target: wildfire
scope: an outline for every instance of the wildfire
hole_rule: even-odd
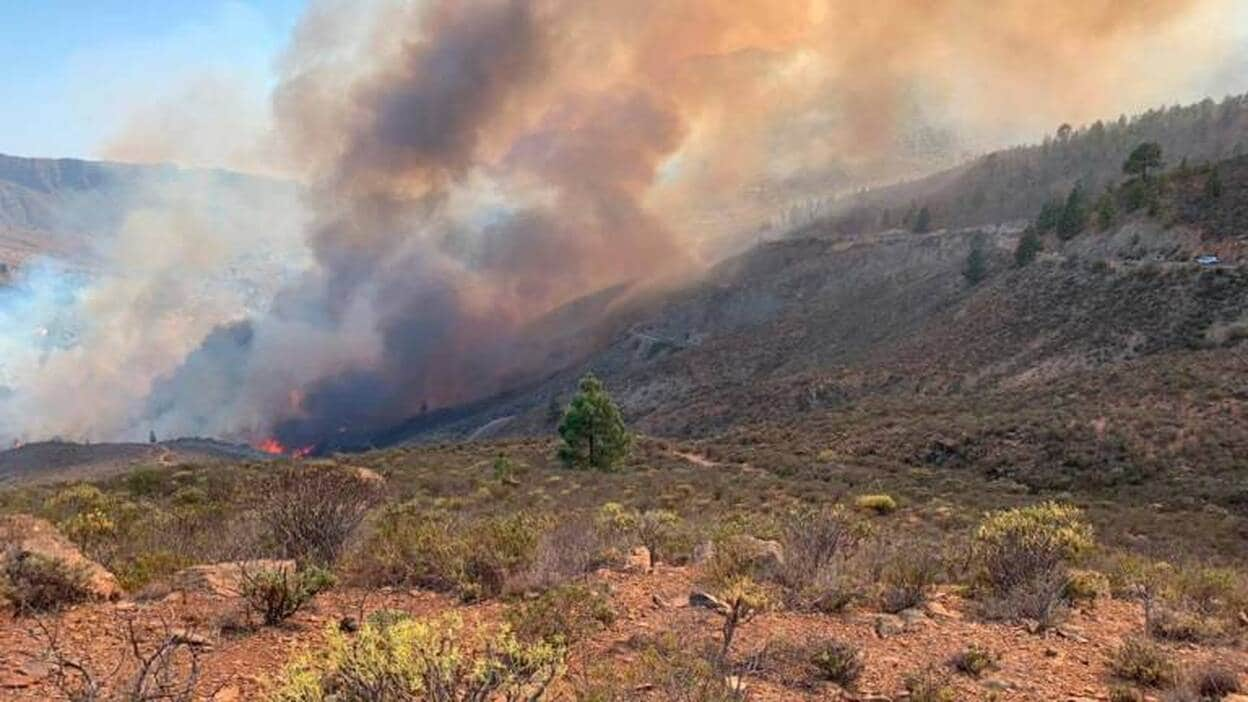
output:
[[[310,446],[299,448],[293,448],[285,446],[275,438],[270,437],[260,443],[255,447],[259,450],[272,455],[284,455],[296,458],[303,458],[311,454],[315,447]]]

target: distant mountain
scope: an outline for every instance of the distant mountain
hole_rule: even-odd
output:
[[[37,254],[50,253],[73,260],[80,260],[90,238],[114,232],[136,206],[159,203],[164,194],[162,186],[177,184],[254,189],[259,190],[288,189],[294,186],[279,181],[220,170],[183,169],[169,165],[138,165],[74,159],[25,158],[0,154],[0,263],[11,266]]]

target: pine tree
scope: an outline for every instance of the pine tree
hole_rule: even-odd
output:
[[[1036,257],[1043,247],[1042,241],[1034,229],[1028,228],[1020,238],[1015,251],[1015,263],[1017,267],[1021,268],[1031,263]]]
[[[1071,191],[1066,200],[1058,220],[1057,233],[1064,240],[1071,239],[1081,231],[1086,223],[1087,215],[1086,207],[1081,187],[1076,185]]]
[[[967,258],[963,274],[970,286],[978,285],[987,275],[987,265],[982,242],[976,241],[972,246]]]
[[[559,458],[568,466],[574,468],[613,471],[629,453],[632,443],[632,435],[628,432],[618,408],[607,393],[600,381],[593,374],[587,374],[580,382],[579,391],[571,402],[557,430],[564,441],[559,449]]]
[[[1042,207],[1036,219],[1035,226],[1038,232],[1043,233],[1055,231],[1057,229],[1063,209],[1063,203],[1058,199],[1049,199]]]
[[[925,206],[918,211],[913,224],[913,232],[921,234],[930,232],[931,228],[931,213],[929,207]]]
[[[1213,200],[1220,198],[1223,190],[1223,186],[1219,170],[1215,165],[1211,171],[1206,181],[1204,190],[1206,198]]]
[[[1123,165],[1123,172],[1129,175],[1140,175],[1142,180],[1148,180],[1148,170],[1154,168],[1159,168],[1163,166],[1161,146],[1154,142],[1146,142],[1138,145],[1131,153]]]

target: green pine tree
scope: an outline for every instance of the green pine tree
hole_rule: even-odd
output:
[[[1214,166],[1211,171],[1205,183],[1205,195],[1208,199],[1213,200],[1220,198],[1223,190],[1223,185],[1218,167]]]
[[[1076,185],[1071,191],[1066,200],[1058,220],[1057,233],[1064,240],[1069,240],[1079,233],[1085,225],[1087,217],[1087,211],[1081,186]]]
[[[973,286],[977,285],[985,279],[987,275],[987,264],[982,242],[976,241],[972,246],[967,258],[963,274],[969,285]]]
[[[914,220],[912,231],[915,233],[923,234],[931,231],[931,212],[929,207],[923,206],[918,212]]]
[[[1113,226],[1117,218],[1117,208],[1116,199],[1111,190],[1106,190],[1097,201],[1096,208],[1096,222],[1099,229],[1106,230]]]
[[[1123,172],[1128,175],[1138,175],[1147,182],[1150,169],[1160,169],[1164,164],[1162,158],[1163,154],[1161,146],[1154,142],[1146,142],[1138,145],[1131,153],[1123,165]]]
[[[632,445],[632,435],[628,432],[618,408],[608,394],[600,381],[591,373],[580,380],[579,391],[569,405],[557,429],[563,441],[558,453],[559,457],[568,467],[609,471],[614,470],[623,459],[627,457]]]
[[[1043,248],[1042,242],[1039,236],[1034,229],[1028,228],[1019,239],[1015,252],[1015,265],[1020,268],[1024,267],[1032,262]]]

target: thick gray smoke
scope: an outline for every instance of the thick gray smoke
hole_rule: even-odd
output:
[[[193,259],[208,237],[169,221],[155,228],[181,237],[173,260],[154,261],[140,276],[143,299],[163,307],[107,317],[123,337],[114,382],[91,387],[124,395],[70,420],[54,396],[75,380],[74,364],[95,374],[114,345],[102,338],[72,354],[55,352],[23,362],[42,379],[10,390],[22,401],[0,400],[19,437],[53,433],[101,438],[157,432],[276,439],[286,447],[351,443],[423,411],[491,395],[544,368],[549,350],[524,335],[525,326],[576,298],[614,286],[638,286],[695,272],[720,252],[724,237],[752,231],[785,199],[903,174],[950,156],[913,146],[915,129],[973,133],[988,125],[1022,130],[1111,113],[1192,81],[1200,66],[1217,62],[1223,42],[1200,21],[1226,10],[1231,0],[1074,0],[1049,3],[1041,14],[1029,0],[997,2],[878,0],[675,0],[658,4],[628,0],[338,0],[312,4],[281,64],[282,78],[273,99],[277,143],[262,151],[284,154],[281,166],[302,182],[301,208],[273,229],[301,228],[306,249],[289,245],[290,261],[309,253],[308,265],[246,301],[225,294],[193,324],[164,328],[151,322],[198,299],[184,289],[249,250],[237,237],[223,236],[222,256],[206,265]],[[114,307],[136,298],[106,286],[91,294]],[[1185,60],[1141,58],[1174,46],[1184,46]],[[242,226],[258,242],[273,232]],[[21,417],[33,411],[47,420],[33,423]],[[1122,80],[1128,70],[1149,80]]]

